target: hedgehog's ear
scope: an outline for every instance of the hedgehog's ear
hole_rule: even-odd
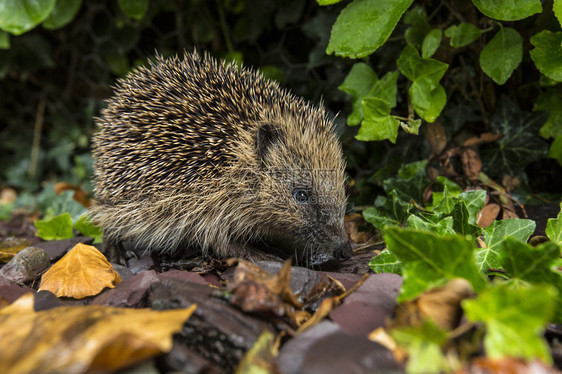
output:
[[[265,124],[260,127],[257,132],[256,139],[256,144],[258,159],[263,162],[266,158],[269,150],[273,145],[279,143],[282,139],[282,135],[280,130],[275,126],[271,124]]]

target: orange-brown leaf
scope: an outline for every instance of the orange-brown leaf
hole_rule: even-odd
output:
[[[113,371],[141,361],[151,356],[169,351],[172,346],[172,334],[180,330],[195,309],[195,304],[187,309],[180,309],[165,311],[156,311],[148,309],[134,309],[99,306],[64,306],[38,312],[33,310],[34,296],[27,293],[11,305],[0,310],[0,354],[0,373],[45,372],[72,373]]]
[[[490,203],[483,208],[477,215],[477,223],[480,227],[485,228],[492,224],[492,223],[497,217],[501,209],[499,205],[494,203]]]
[[[39,291],[43,290],[47,290],[53,293],[58,297],[70,297],[78,299],[99,294],[106,287],[113,288],[117,283],[121,282],[121,278],[114,270],[103,254],[94,247],[79,243],[73,248],[62,258],[49,269],[42,277]]]

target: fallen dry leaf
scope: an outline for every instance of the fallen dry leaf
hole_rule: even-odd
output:
[[[384,328],[380,327],[368,334],[368,339],[374,342],[378,343],[382,345],[392,352],[394,357],[397,362],[404,362],[407,356],[406,351],[397,345],[396,341],[388,334]]]
[[[342,300],[347,296],[352,293],[364,283],[368,279],[368,274],[365,274],[360,281],[357,282],[353,287],[346,291],[336,296],[332,296],[324,299],[318,308],[312,316],[298,328],[297,333],[299,334],[320,322],[322,320],[327,316],[328,316],[333,309],[341,304]],[[344,289],[340,282],[338,282],[342,289]],[[330,277],[330,279],[334,279]]]
[[[356,213],[354,214],[346,215],[344,219],[344,224],[346,233],[350,241],[358,245],[366,243],[373,239],[375,235],[372,231],[365,229],[368,226],[362,215],[363,214]]]
[[[471,149],[467,148],[461,151],[461,160],[463,167],[464,174],[471,180],[475,180],[477,179],[482,168],[482,163],[477,152]]]
[[[17,196],[17,191],[12,188],[8,187],[4,187],[0,192],[0,205],[6,205],[12,203],[16,200]]]
[[[80,243],[78,243],[64,256],[47,271],[42,277],[39,291],[47,290],[53,293],[58,297],[70,297],[78,299],[99,294],[106,287],[113,288],[117,283],[121,282],[121,278],[114,270],[103,254],[94,247]]]
[[[456,278],[441,287],[430,290],[424,293],[416,299],[398,305],[395,310],[396,314],[395,318],[391,324],[392,328],[404,326],[419,326],[428,318],[432,320],[440,328],[447,331],[451,330],[458,325],[462,312],[460,304],[462,300],[474,295],[470,284],[464,279],[460,278]]]
[[[485,143],[487,143],[495,141],[503,137],[503,134],[484,133],[479,136],[472,137],[466,140],[463,144],[463,146],[468,147],[472,147]]]
[[[311,315],[307,312],[302,310],[303,306],[298,300],[290,287],[290,278],[291,264],[290,259],[285,263],[278,274],[271,274],[254,264],[243,260],[239,260],[235,272],[233,282],[229,283],[228,290],[233,294],[229,301],[246,312],[268,312],[280,317],[288,316],[296,327]]]
[[[494,203],[490,203],[483,208],[477,215],[477,225],[485,229],[487,227],[492,224],[497,217],[501,209],[499,205]]]
[[[239,260],[235,273],[233,283],[229,284],[229,289],[234,295],[232,301],[246,311],[253,311],[260,310],[264,307],[268,309],[273,306],[270,302],[273,302],[272,298],[278,297],[280,301],[299,308],[303,308],[301,304],[297,299],[290,287],[290,278],[291,264],[290,260],[286,261],[278,274],[272,275],[258,266],[247,261]],[[242,291],[242,289],[254,292],[252,295]],[[279,303],[278,307],[284,309]]]
[[[466,369],[459,372],[460,374],[465,373],[474,373],[478,374],[495,373],[505,374],[524,373],[530,374],[534,373],[539,374],[558,373],[560,372],[547,366],[539,360],[537,360],[530,362],[526,362],[522,359],[510,357],[505,357],[497,359],[483,358],[477,358],[472,361],[469,368]]]
[[[520,178],[518,177],[513,177],[507,174],[505,174],[502,179],[502,184],[505,188],[508,193],[512,191],[519,186],[520,186],[521,182]]]
[[[84,190],[79,186],[75,185],[65,182],[59,182],[54,185],[54,190],[57,195],[67,190],[74,190],[73,199],[82,205],[87,208],[91,205],[91,203],[88,192]]]
[[[441,153],[444,150],[447,143],[447,136],[443,126],[439,120],[438,120],[431,124],[427,124],[426,129],[426,137],[432,149],[432,154],[437,155]]]
[[[34,298],[32,294],[26,294],[9,306],[0,310],[0,360],[0,373],[65,373],[104,372],[113,371],[141,361],[149,357],[169,351],[172,346],[172,334],[180,330],[197,306],[195,304],[189,308],[164,311],[107,307],[101,306],[64,306],[37,312],[33,310]]]

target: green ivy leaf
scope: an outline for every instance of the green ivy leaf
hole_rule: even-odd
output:
[[[422,58],[428,58],[432,56],[436,52],[439,47],[441,43],[442,37],[442,33],[441,29],[432,29],[425,37],[423,41],[421,51],[422,49]]]
[[[426,13],[424,7],[420,6],[415,6],[404,13],[403,22],[412,26],[406,30],[404,34],[405,39],[407,43],[410,43],[419,48],[421,48],[424,39],[426,35],[431,29],[431,27],[428,22]]]
[[[491,18],[503,21],[513,21],[523,19],[535,14],[542,12],[541,0],[519,0],[515,1],[511,0],[496,0],[492,1],[488,0],[472,0],[477,9],[485,15]]]
[[[398,172],[398,176],[385,179],[382,183],[384,191],[390,195],[393,191],[402,201],[409,201],[413,199],[419,202],[422,201],[422,195],[425,188],[429,183],[425,170],[426,160],[422,160],[415,162],[402,165]]]
[[[44,0],[40,1],[30,0],[0,0],[0,28],[15,35],[20,35],[32,29],[47,18],[55,6],[56,0]]]
[[[560,247],[555,243],[551,242],[547,242],[535,248],[525,243],[513,238],[506,238],[501,245],[500,254],[500,261],[504,269],[508,272],[511,277],[537,284],[546,283],[556,287],[562,296],[562,275],[559,271],[553,270],[560,255]]]
[[[72,21],[80,9],[82,4],[82,0],[57,0],[55,6],[53,10],[50,14],[45,20],[42,25],[47,29],[57,29],[64,26]]]
[[[482,50],[480,56],[480,65],[483,71],[499,85],[503,85],[522,61],[523,51],[523,40],[519,33],[514,29],[501,27],[497,34],[492,38]]]
[[[499,251],[504,240],[509,237],[517,239],[523,242],[527,241],[530,235],[534,232],[536,225],[534,221],[526,219],[508,219],[504,220],[496,220],[484,230],[484,241],[487,248],[480,248],[476,250],[475,255],[476,262],[480,271],[486,271],[488,268],[497,269],[501,268],[499,260]]]
[[[471,43],[477,39],[481,34],[485,32],[473,24],[469,23],[462,23],[458,25],[453,25],[446,29],[444,35],[450,38],[450,46],[457,48],[463,47]]]
[[[562,26],[562,0],[554,0],[553,5],[553,10],[555,15],[558,20],[559,24]]]
[[[531,43],[535,48],[530,51],[531,57],[540,72],[549,78],[559,82],[562,81],[562,32],[557,32],[555,33],[548,30],[543,30],[531,38]]]
[[[353,111],[347,118],[348,124],[352,126],[357,125],[362,121],[363,115],[362,100],[366,97],[368,97],[373,87],[378,81],[378,77],[374,72],[366,63],[361,62],[353,65],[353,66],[339,89],[351,95],[352,95],[352,101]]]
[[[364,117],[361,127],[356,137],[359,140],[367,141],[378,140],[382,140],[389,139],[393,144],[396,140],[398,129],[400,125],[400,121],[394,117],[390,115],[391,108],[387,102],[381,99],[373,97],[364,98],[362,102]]]
[[[546,122],[542,126],[539,131],[540,136],[544,138],[554,138],[562,134],[562,105],[559,104],[562,102],[562,93],[557,90],[548,90],[541,93],[535,102],[534,110],[539,111],[543,110],[548,112],[548,117]]]
[[[442,219],[436,220],[438,222],[432,222],[424,218],[421,218],[417,216],[412,214],[408,218],[406,222],[406,227],[412,229],[428,231],[434,232],[441,235],[451,235],[455,234],[453,227],[453,217],[449,216]]]
[[[492,117],[490,121],[492,132],[496,133],[503,134],[502,138],[482,151],[482,159],[487,174],[500,177],[506,174],[514,175],[523,170],[528,164],[545,156],[547,152],[547,144],[540,137],[536,135],[542,125],[547,117],[546,113],[521,111],[521,109],[505,96],[501,96],[498,103],[496,112]]]
[[[415,48],[412,44],[408,44],[402,52],[397,62],[398,68],[407,78],[413,82],[409,90],[409,95],[415,110],[422,118],[429,122],[434,122],[444,107],[446,100],[446,94],[444,88],[438,83],[448,68],[448,64],[429,58],[421,58]]]
[[[550,146],[547,157],[551,158],[556,159],[558,163],[562,166],[562,135],[558,135],[554,140]]]
[[[463,300],[462,304],[466,317],[473,322],[481,322],[485,324],[486,332],[484,343],[487,357],[492,359],[508,356],[520,357],[530,360],[537,358],[541,359],[547,363],[552,363],[548,347],[542,337],[542,330],[552,315],[554,309],[556,293],[551,286],[546,286],[516,287],[512,284],[506,283],[500,283],[482,291],[475,300]]]
[[[476,223],[477,215],[484,206],[486,198],[486,190],[473,190],[467,191],[461,193],[457,196],[457,200],[463,201],[469,213],[469,217],[468,222],[473,225],[477,224]]]
[[[406,132],[411,134],[418,135],[419,131],[419,127],[421,126],[421,119],[408,119],[408,121],[406,122],[400,122],[400,125],[402,129]]]
[[[403,264],[403,270],[404,282],[398,300],[400,302],[412,299],[425,290],[442,285],[451,279],[460,277],[469,281],[477,293],[487,284],[479,272],[474,262],[469,260],[473,257],[474,246],[471,241],[456,235],[443,236],[430,232],[407,229],[402,229],[395,227],[390,227],[385,230],[384,237],[389,251],[393,253]]]
[[[434,192],[434,196],[433,207],[428,207],[432,212],[441,217],[448,215],[452,212],[455,202],[453,194],[449,190],[449,186],[445,185],[442,193]]]
[[[0,49],[10,49],[10,42],[9,35],[7,32],[0,30]]]
[[[83,235],[95,238],[94,239],[94,243],[101,243],[103,234],[101,227],[94,225],[91,220],[87,213],[82,214],[74,224],[74,228],[75,228]]]
[[[453,228],[456,233],[464,236],[468,235],[476,239],[482,233],[482,228],[473,224],[469,224],[469,213],[467,208],[464,202],[459,200],[455,204],[451,213],[453,220]]]
[[[402,225],[407,219],[412,205],[401,200],[395,191],[391,191],[387,198],[382,197],[377,200],[377,206],[373,208],[368,208],[363,211],[363,216],[365,220],[373,225],[380,230],[383,230],[387,227]]]
[[[545,231],[547,237],[553,242],[561,246],[562,246],[562,202],[560,206],[561,211],[559,213],[556,219],[552,218],[548,219]]]
[[[448,69],[448,64],[430,58],[426,59],[421,58],[417,50],[412,44],[408,44],[404,49],[397,61],[397,65],[399,69],[409,80],[413,82],[417,80],[427,78],[436,85]]]
[[[358,124],[362,121],[364,116],[362,102],[363,98],[374,97],[379,98],[389,103],[391,108],[396,106],[397,85],[398,72],[389,72],[379,80],[371,68],[366,63],[356,63],[351,70],[339,89],[351,95],[352,95],[353,112],[348,117],[348,124],[352,126]]]
[[[428,83],[427,79],[421,79],[415,81],[410,87],[409,93],[414,109],[418,115],[430,123],[434,122],[440,114],[446,103],[446,93],[443,87],[439,83],[431,90],[431,84],[426,84]]]
[[[500,261],[502,265],[512,278],[519,279],[532,284],[548,284],[555,287],[558,291],[558,295],[562,295],[562,273],[555,269],[560,258],[560,248],[556,243],[550,242],[544,243],[536,248],[511,238],[507,238],[502,244],[500,251]],[[562,300],[559,296],[556,307],[557,311],[554,316],[556,323],[562,323]]]
[[[341,1],[342,0],[317,0],[317,2],[320,6],[324,6],[331,5],[335,4]]]
[[[63,214],[53,217],[47,220],[36,220],[34,223],[37,229],[37,236],[45,240],[59,240],[73,238],[74,236],[72,229],[72,219],[70,213],[63,213]]]
[[[401,262],[397,259],[395,255],[391,253],[388,250],[384,250],[378,255],[372,258],[369,265],[374,272],[378,274],[387,273],[402,274],[402,266]]]
[[[332,29],[329,43],[327,47],[326,53],[330,54],[334,53],[339,56],[354,58],[359,58],[364,57],[372,53],[385,42],[392,32],[403,14],[412,4],[413,0],[354,0],[341,11]]]
[[[139,20],[143,18],[148,8],[148,0],[118,0],[119,6],[127,16],[131,17],[131,18]]]
[[[447,334],[436,326],[431,320],[425,320],[421,326],[417,327],[402,327],[391,330],[392,337],[396,340],[399,345],[407,351],[408,355],[408,360],[406,372],[411,373],[430,373],[449,372],[453,369],[449,365],[442,352],[441,347],[447,342]]]

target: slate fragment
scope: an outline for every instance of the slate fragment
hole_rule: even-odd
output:
[[[35,245],[35,247],[42,248],[48,254],[50,262],[53,262],[59,259],[65,255],[69,250],[73,248],[76,244],[81,243],[89,245],[93,243],[94,239],[95,238],[83,236],[79,236],[74,238],[55,241],[42,242]]]
[[[228,372],[209,360],[190,350],[186,347],[180,344],[174,344],[174,345],[171,351],[157,358],[158,363],[160,368],[167,372],[177,372],[195,374],[226,374]]]
[[[0,299],[3,299],[10,303],[14,302],[16,300],[23,295],[30,292],[35,293],[33,289],[26,287],[21,286],[14,282],[5,278],[0,277]]]
[[[15,282],[19,284],[23,284],[31,281],[41,276],[42,272],[50,266],[50,262],[47,253],[43,249],[36,247],[26,247],[20,251],[5,265],[0,270],[0,276]]]
[[[162,281],[170,279],[175,279],[188,282],[191,282],[203,285],[210,285],[202,276],[197,273],[183,270],[172,269],[162,273],[158,273],[158,278]]]
[[[402,369],[395,361],[391,352],[380,344],[372,342],[366,338],[350,335],[344,332],[333,322],[324,321],[311,328],[303,333],[288,341],[281,349],[276,361],[281,373],[288,374],[305,373],[309,374],[370,373],[379,372],[398,371]]]
[[[107,289],[93,299],[92,304],[97,305],[103,305],[117,307],[123,307],[138,308],[145,307],[145,301],[151,284],[160,280],[156,272],[152,270],[137,274],[130,278],[117,284],[114,289]]]
[[[329,316],[335,322],[346,332],[350,334],[367,336],[372,331],[385,325],[386,318],[392,316],[394,309],[397,304],[396,300],[402,284],[402,279],[399,275],[383,273],[370,275],[368,279],[356,290],[344,299],[343,304],[332,311]]]
[[[335,279],[341,283],[344,287],[346,291],[350,289],[362,279],[362,275],[357,274],[345,273],[324,272],[320,272]]]
[[[185,324],[183,330],[174,336],[174,344],[179,344],[188,348],[191,352],[216,365],[227,372],[234,372],[236,366],[248,349],[250,349],[263,330],[268,330],[274,332],[274,328],[269,324],[255,315],[245,314],[225,300],[214,296],[223,292],[204,285],[172,279],[151,284],[148,299],[148,306],[157,309],[187,308],[196,302],[197,309]]]
[[[67,305],[60,300],[62,299],[57,298],[52,292],[44,290],[45,291],[40,291],[35,294],[34,299],[34,310],[37,312],[47,310],[58,307]]]
[[[126,267],[122,265],[114,263],[110,263],[112,266],[114,271],[119,275],[122,280],[123,281],[124,281],[134,276],[133,272],[132,272]]]

